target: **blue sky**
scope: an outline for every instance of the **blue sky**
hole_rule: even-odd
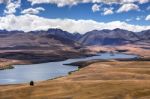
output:
[[[124,26],[119,26],[122,25],[129,27],[124,29],[128,29],[131,30],[135,27],[132,26],[135,26],[139,30],[150,29],[150,1],[148,0],[112,0],[114,2],[110,2],[111,0],[62,0],[64,1],[58,0],[0,0],[0,20],[2,20],[3,18],[2,25],[0,25],[0,29],[4,29],[13,30],[18,28],[20,27],[16,27],[8,26],[13,24],[12,22],[17,25],[17,18],[24,18],[28,21],[29,19],[26,18],[27,16],[31,18],[32,16],[34,23],[39,23],[43,21],[44,19],[48,20],[55,21],[55,19],[59,19],[61,21],[60,24],[61,23],[67,20],[72,20],[72,23],[77,21],[77,23],[74,23],[71,31],[68,32],[76,32],[75,30],[79,29],[80,27],[73,26],[76,24],[79,23],[78,20],[82,20],[81,24],[82,23],[86,24],[88,22],[85,22],[89,19],[88,24],[90,24],[90,20],[92,20],[95,27],[90,28],[90,25],[88,25],[89,31],[90,30],[95,29],[103,29],[103,28],[106,23],[106,26],[115,25],[116,22],[121,25],[117,25],[109,29],[117,28],[121,28]],[[50,27],[47,26],[43,28],[44,29],[56,27],[58,27],[65,30],[63,26],[55,24],[55,25],[51,26],[52,22],[48,23],[44,23]],[[25,26],[27,30],[27,27],[22,24],[21,27],[23,31]],[[85,31],[81,29],[81,32],[85,32],[88,31],[87,28]],[[97,25],[100,24],[100,26],[102,22],[103,24],[104,25],[98,27]],[[34,17],[38,18],[35,21]],[[33,25],[32,21],[30,25]],[[65,22],[69,25],[70,23]],[[95,25],[93,22],[96,22]],[[40,26],[39,29],[42,29]],[[21,23],[25,23],[24,21]],[[36,29],[38,30],[38,26]],[[32,29],[28,29],[29,31]],[[29,21],[28,24],[30,24]],[[9,20],[12,19],[11,21]],[[41,20],[40,22],[38,21]]]
[[[44,12],[42,12],[38,15],[40,16],[50,18],[63,18],[80,19],[91,19],[97,21],[103,22],[118,21],[118,20],[122,21],[126,21],[126,19],[133,19],[127,23],[142,25],[150,25],[150,22],[145,20],[145,17],[150,14],[150,10],[146,10],[149,5],[150,7],[150,3],[140,5],[141,11],[135,11],[137,10],[126,12],[120,13],[116,13],[109,15],[102,15],[103,11],[101,11],[93,12],[91,8],[93,4],[89,3],[85,4],[80,4],[75,6],[69,7],[68,6],[62,7],[60,8],[55,5],[50,5],[48,4],[38,5],[41,6],[47,10]],[[119,5],[112,5],[112,8],[113,6],[115,10],[119,9]],[[103,7],[107,7],[109,8],[110,6],[103,4]],[[141,20],[136,20],[137,17],[141,17]]]

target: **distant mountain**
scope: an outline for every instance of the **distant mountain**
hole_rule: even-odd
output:
[[[140,32],[135,33],[130,31],[120,29],[116,28],[118,29],[110,30],[106,30],[108,29],[102,30],[95,30],[88,32],[83,35],[82,35],[79,33],[70,33],[66,31],[64,31],[60,29],[50,29],[46,31],[32,31],[25,33],[27,32],[19,31],[14,31],[0,30],[0,49],[7,48],[5,49],[16,48],[27,48],[46,47],[53,47],[60,48],[64,46],[78,48],[82,47],[84,44],[84,46],[93,45],[121,45],[125,44],[134,43],[138,42],[139,44],[145,42],[150,42],[150,30],[148,30]]]
[[[66,31],[64,31],[60,29],[50,29],[46,31],[32,31],[28,33],[39,35],[51,35],[63,38],[70,39],[72,40],[74,37],[74,35]]]
[[[73,37],[74,35],[73,39],[74,41],[79,40],[82,36],[82,34],[78,33],[73,33]]]
[[[85,33],[85,35],[81,36],[83,37],[79,39],[79,42],[84,45],[120,45],[124,44],[133,43],[142,39],[145,39],[144,35],[148,35],[146,33],[144,34],[141,33],[141,34],[143,37],[144,38],[139,37],[141,36],[133,32],[125,30],[120,29],[116,28],[118,29],[110,30],[95,30]],[[149,32],[148,33],[149,35]]]
[[[9,48],[7,49],[14,48],[28,48],[45,47],[64,47],[62,46],[75,47],[79,45],[80,44],[77,44],[74,40],[74,35],[65,31],[58,29],[50,29],[47,31],[33,31],[26,33],[22,31],[11,31],[1,30],[0,33],[0,48]]]
[[[137,34],[140,38],[146,40],[150,40],[150,30],[144,30],[146,31],[138,32]]]

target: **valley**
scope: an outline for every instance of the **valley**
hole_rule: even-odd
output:
[[[150,0],[0,0],[0,99],[150,99]]]
[[[142,57],[149,57],[150,55],[149,44],[150,34],[149,36],[150,32],[149,30],[143,31],[139,33],[135,33],[130,31],[120,29],[116,28],[118,29],[110,30],[95,30],[88,32],[83,35],[78,33],[74,33],[74,34],[64,31],[60,29],[50,29],[46,31],[32,31],[25,33],[27,32],[19,31],[11,31],[1,30],[0,33],[0,59],[1,63],[0,65],[1,69],[9,68],[11,67],[7,65],[18,64],[28,64],[46,62],[64,60],[70,58],[72,58],[84,56],[90,56],[95,54],[98,52],[117,52],[120,50],[126,50],[124,53],[134,54],[139,55]]]
[[[79,66],[79,69],[75,69],[78,71],[69,72],[67,76],[55,78],[50,80],[40,81],[35,82],[35,86],[31,86],[27,83],[0,85],[0,99],[64,99],[126,99],[149,99],[150,87],[150,78],[149,71],[150,61],[149,63],[150,55],[150,44],[149,46],[150,40],[149,36],[150,32],[149,30],[136,33],[130,31],[118,29],[110,30],[96,30],[85,33],[84,35],[76,33],[74,34],[58,29],[50,29],[46,31],[32,31],[27,33],[20,31],[0,31],[0,70],[6,72],[10,69],[14,69],[15,71],[14,65],[26,65],[30,66],[33,64],[38,64],[52,62],[56,62],[63,61],[68,59],[83,58],[89,58],[99,53],[103,54],[107,53],[114,54],[122,53],[126,55],[135,55],[139,56],[135,59],[110,59],[106,60],[100,59],[83,61],[79,61],[69,64],[65,64],[69,67],[71,65],[75,66]],[[100,56],[104,58],[106,56]]]

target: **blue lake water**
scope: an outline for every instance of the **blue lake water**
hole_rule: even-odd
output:
[[[55,78],[57,77],[64,76],[69,75],[67,74],[71,71],[74,71],[78,69],[78,67],[77,66],[73,66],[63,65],[64,64],[68,64],[73,62],[84,61],[98,59],[108,59],[125,58],[134,58],[138,56],[134,55],[130,55],[119,53],[114,54],[113,56],[109,53],[102,53],[104,54],[99,54],[96,56],[86,57],[74,59],[69,59],[64,61],[54,62],[43,63],[39,64],[23,65],[12,65],[16,68],[12,69],[2,70],[0,72],[0,84],[12,84],[27,83],[31,81],[31,80],[36,81],[42,81]]]

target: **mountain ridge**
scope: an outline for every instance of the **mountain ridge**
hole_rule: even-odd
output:
[[[121,45],[125,44],[138,42],[144,40],[149,41],[150,37],[150,30],[147,30],[139,32],[134,32],[117,28],[112,30],[107,29],[101,30],[93,30],[88,32],[84,34],[76,33],[70,33],[66,31],[59,29],[55,28],[57,29],[49,29],[45,31],[44,30],[36,31],[25,32],[16,30],[14,31],[0,30],[0,36],[1,40],[0,41],[4,43],[4,40],[6,44],[5,48],[12,44],[8,44],[8,46],[7,46],[7,42],[11,42],[13,43],[14,41],[14,44],[20,41],[20,46],[22,42],[23,44],[22,45],[27,45],[25,46],[34,45],[39,46],[41,43],[34,42],[37,41],[42,42],[43,44],[43,45],[47,43],[53,43],[46,46],[53,45],[55,45],[56,41],[58,44],[58,42],[62,44],[62,45],[66,44],[65,45],[73,46],[78,45],[80,44],[85,46],[94,45]],[[2,44],[0,44],[0,47],[2,47]],[[27,40],[29,41],[31,42],[27,42]],[[52,41],[54,42],[49,42]],[[7,40],[8,38],[8,41]],[[24,39],[24,42],[23,41]]]

